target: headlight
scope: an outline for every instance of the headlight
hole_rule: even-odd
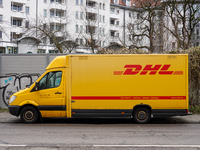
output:
[[[14,95],[10,98],[9,103],[11,103],[15,100],[17,96],[14,96]]]

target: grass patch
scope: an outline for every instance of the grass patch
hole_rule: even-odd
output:
[[[194,106],[189,106],[189,112],[192,112],[194,114],[200,114],[200,105],[196,105]]]
[[[3,109],[0,108],[0,112],[8,112],[8,109],[7,108]]]

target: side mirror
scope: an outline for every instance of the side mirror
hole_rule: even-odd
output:
[[[35,90],[38,91],[39,89],[39,85],[37,81],[35,84]]]

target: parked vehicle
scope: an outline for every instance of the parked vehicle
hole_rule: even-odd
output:
[[[9,110],[10,114],[21,117],[21,120],[26,123],[34,123],[41,117],[43,118],[50,117],[83,118],[88,117],[132,117],[136,123],[148,123],[152,115],[154,117],[158,116],[162,117],[166,116],[187,115],[188,113],[188,55],[154,54],[156,55],[69,55],[56,57],[47,67],[45,73],[39,77],[35,83],[29,88],[20,91],[12,95],[9,101]]]

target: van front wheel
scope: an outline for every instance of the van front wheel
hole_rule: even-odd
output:
[[[25,123],[35,123],[36,122],[38,118],[38,114],[37,110],[33,107],[29,106],[25,107],[24,107],[21,112],[20,116],[21,120]]]
[[[146,107],[139,107],[135,109],[133,113],[133,118],[136,123],[145,124],[143,123],[148,123],[149,122],[151,118],[151,114],[149,109]]]

